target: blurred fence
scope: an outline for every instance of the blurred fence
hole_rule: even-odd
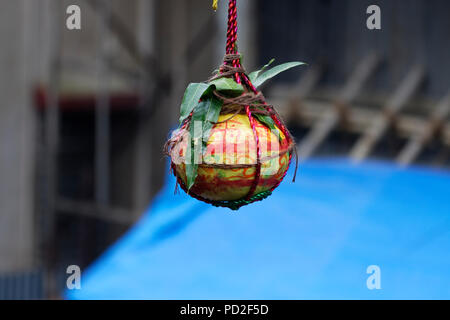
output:
[[[44,298],[44,273],[40,270],[35,270],[35,271],[15,273],[0,275],[0,300],[27,300],[31,299],[35,300]]]

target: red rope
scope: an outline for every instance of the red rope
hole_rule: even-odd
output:
[[[237,7],[236,0],[229,0],[228,19],[227,41],[226,48],[226,54],[238,54],[237,45],[236,46],[237,38]],[[258,185],[260,180],[261,168],[261,156],[259,139],[256,127],[256,123],[251,113],[250,106],[246,106],[246,111],[249,121],[251,127],[253,132],[256,144],[257,162],[255,174],[255,178],[249,191],[246,197],[247,200],[251,198],[254,194]],[[240,73],[235,73],[235,79],[238,84],[242,82],[247,85],[247,87],[256,94],[257,90],[251,82],[249,78]],[[237,68],[241,68],[240,58],[233,61],[233,67]]]
[[[250,107],[246,105],[246,112],[249,119],[250,124],[252,128],[254,136],[256,143],[256,149],[257,161],[255,173],[255,178],[249,191],[246,197],[247,200],[251,198],[254,194],[258,185],[260,180],[261,168],[261,156],[259,139],[256,127],[255,121],[251,114]]]
[[[237,38],[237,9],[236,0],[229,0],[228,19],[228,26],[227,35],[226,54],[238,54],[237,45],[236,46]],[[239,61],[241,60],[237,59],[232,62],[233,67],[237,68],[241,66]],[[237,83],[241,83],[239,72],[235,74],[235,79]]]

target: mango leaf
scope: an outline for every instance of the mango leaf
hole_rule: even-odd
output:
[[[306,64],[302,62],[288,62],[290,63],[285,63],[272,68],[268,70],[261,73],[254,74],[252,79],[251,80],[255,87],[260,87],[263,83],[272,78],[280,73],[290,69],[294,67],[300,66]]]
[[[180,124],[186,119],[198,104],[200,99],[205,92],[210,88],[211,84],[199,83],[192,83],[188,85],[188,86],[185,92],[182,102],[180,110]]]
[[[260,122],[272,130],[275,131],[277,130],[275,124],[273,120],[270,116],[263,114],[256,113],[252,113],[252,116],[259,120],[259,122]]]
[[[196,178],[198,174],[199,154],[199,150],[202,136],[201,135],[201,124],[199,125],[198,119],[194,119],[195,114],[194,112],[189,128],[189,135],[188,146],[186,151],[185,160],[186,181],[188,192],[194,184]]]
[[[188,192],[194,184],[195,182],[195,180],[198,174],[198,164],[192,163],[186,163],[185,166],[187,182],[187,188]]]
[[[215,123],[218,121],[223,102],[214,96],[206,101],[207,109],[205,119],[202,130],[203,132],[203,137],[202,139],[203,143],[202,154],[206,153],[207,143],[210,136],[211,130]]]
[[[208,140],[211,129],[219,117],[222,105],[222,101],[212,95],[206,99],[201,101],[195,109],[194,109],[189,128],[190,138],[189,144],[190,146],[186,153],[186,157],[190,160],[185,162],[187,183],[187,187],[188,191],[194,184],[198,173],[198,164],[201,163],[202,155],[206,149],[206,145]]]
[[[259,70],[253,72],[249,74],[249,77],[252,82],[265,70],[276,60],[273,57],[270,61]]]
[[[260,122],[272,130],[273,133],[279,137],[280,141],[282,140],[281,137],[281,136],[278,132],[277,128],[274,121],[273,120],[269,115],[254,113],[251,115],[254,116]]]
[[[232,78],[220,78],[212,81],[208,84],[215,86],[217,91],[222,92],[233,95],[239,95],[243,93],[244,89],[242,85],[235,82]]]

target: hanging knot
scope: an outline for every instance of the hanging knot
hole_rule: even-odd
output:
[[[234,62],[235,60],[239,60],[241,59],[241,55],[239,54],[226,54],[223,59],[224,64],[228,64]]]
[[[243,93],[242,95],[235,97],[228,97],[221,95],[218,91],[214,91],[215,96],[223,101],[223,107],[234,106],[241,106],[246,107],[244,106],[261,107],[265,108],[269,106],[265,104],[265,100],[264,95],[260,92],[255,93],[251,92]]]
[[[210,78],[208,81],[209,82],[220,78],[234,76],[232,75],[239,74],[246,74],[246,72],[244,68],[239,64],[238,66],[234,66],[234,61],[239,61],[241,56],[238,54],[226,54],[224,57],[222,66],[219,68],[219,72]]]

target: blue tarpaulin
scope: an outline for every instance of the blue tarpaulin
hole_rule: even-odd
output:
[[[138,223],[83,273],[80,290],[67,290],[64,295],[69,299],[450,299],[450,173],[433,169],[416,167],[404,169],[388,163],[372,162],[355,165],[344,159],[315,159],[301,165],[295,184],[290,182],[293,169],[276,191],[266,200],[242,208],[236,212],[204,204],[182,193],[174,195],[174,179],[169,176],[165,187]],[[368,267],[374,265],[380,268],[376,275],[382,288],[370,290],[367,285]]]

